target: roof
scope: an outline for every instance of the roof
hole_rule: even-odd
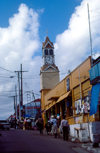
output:
[[[58,98],[57,103],[63,100],[68,97],[71,91],[68,92],[59,97],[59,100]]]
[[[48,99],[49,100],[56,100],[60,97],[56,96],[53,96]]]
[[[59,71],[58,67],[54,64],[51,65],[47,64],[45,66],[44,64],[41,68],[41,71],[43,71],[47,68],[50,67],[50,66],[58,71]]]
[[[66,98],[68,97],[71,92],[70,90],[69,92],[67,92],[59,97],[57,96],[53,96],[47,100],[52,100],[52,102],[47,105],[46,104],[46,109],[44,110],[48,110],[49,109],[56,104],[60,102]]]
[[[48,36],[47,36],[45,40],[46,41],[42,43],[42,48],[44,48],[48,41],[52,46],[53,48],[53,42],[51,42]],[[51,47],[50,44],[49,47]]]
[[[93,66],[100,62],[100,55],[97,59],[93,60]]]
[[[35,99],[34,102],[41,102],[41,99],[37,98],[39,99]]]

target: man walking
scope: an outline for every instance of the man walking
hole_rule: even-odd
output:
[[[40,132],[40,134],[43,134],[43,121],[42,116],[40,116],[37,121],[37,123],[36,123]]]
[[[69,134],[69,127],[68,122],[65,118],[65,116],[64,116],[62,121],[61,122],[61,127],[63,131],[63,140],[68,140]]]

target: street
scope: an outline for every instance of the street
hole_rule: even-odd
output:
[[[0,131],[1,136],[0,137],[0,153],[77,153],[86,153],[86,151],[81,148],[78,144],[76,144],[69,142],[63,141],[63,140],[58,138],[56,139],[52,136],[47,136],[46,134],[40,135],[38,131],[27,131],[29,130],[24,131],[19,129],[15,130],[16,129],[12,129],[8,131]]]

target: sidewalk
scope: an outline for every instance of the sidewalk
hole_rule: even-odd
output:
[[[92,153],[100,153],[100,144],[99,142],[99,147],[95,148],[93,147],[93,143],[83,143],[82,145],[82,149],[83,148]]]
[[[84,142],[86,143],[80,142],[78,142],[80,141],[74,138],[70,138],[69,142],[70,141],[74,143],[79,143],[81,146],[83,148],[87,151],[91,153],[100,153],[100,144],[99,142],[99,147],[93,147],[93,143],[91,142],[86,142],[88,143]]]
[[[75,144],[79,144],[79,147],[83,148],[85,151],[86,149],[86,152],[95,153],[100,153],[100,144],[99,142],[99,147],[95,148],[93,147],[93,143],[86,143],[78,142],[80,141],[74,138],[70,137],[69,138],[69,142],[71,142]],[[63,135],[61,133],[58,137],[58,139],[63,139]],[[46,135],[47,135],[45,128],[43,133]],[[49,136],[54,136],[50,133],[48,136],[51,135]],[[79,148],[77,148],[76,151],[79,151],[77,149]],[[81,151],[80,153],[82,153],[82,149]],[[74,149],[75,151],[75,148]],[[84,153],[85,153],[85,152],[84,152]]]

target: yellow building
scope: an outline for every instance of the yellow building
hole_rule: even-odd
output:
[[[81,141],[89,141],[89,140],[93,141],[93,134],[92,130],[93,128],[93,124],[91,124],[97,120],[99,120],[100,120],[100,118],[98,119],[98,115],[97,114],[95,115],[89,116],[90,106],[91,91],[91,87],[92,87],[90,83],[89,71],[91,67],[91,57],[89,57],[75,69],[66,76],[63,80],[59,82],[59,79],[56,80],[56,78],[59,78],[59,71],[57,67],[54,65],[54,67],[56,67],[55,71],[53,70],[54,71],[53,75],[51,70],[49,71],[49,75],[41,75],[41,82],[43,82],[43,78],[45,80],[44,83],[45,89],[42,84],[41,93],[41,99],[42,113],[44,120],[45,124],[47,121],[47,119],[50,119],[51,115],[60,115],[61,119],[66,115],[66,119],[67,119],[70,126],[70,135],[77,138]],[[47,64],[51,67],[53,65],[52,63],[49,63]],[[51,88],[48,88],[48,83],[50,84],[49,87]],[[56,71],[56,74],[54,74],[55,73]],[[48,78],[48,82],[47,80]]]

